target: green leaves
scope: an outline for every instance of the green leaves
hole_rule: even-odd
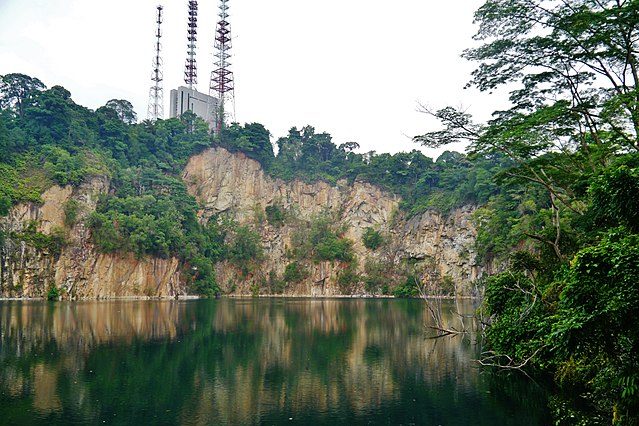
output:
[[[612,227],[622,225],[626,226],[635,233],[639,233],[639,189],[639,168],[622,164],[617,167],[612,167],[594,179],[589,191],[591,199],[590,212],[596,226]]]
[[[0,77],[0,109],[11,109],[21,116],[23,115],[26,104],[39,92],[47,88],[40,80],[21,74],[15,74],[8,74]]]
[[[370,250],[376,250],[384,243],[384,239],[381,233],[375,229],[368,227],[370,228],[366,228],[362,237],[362,241],[365,247]]]

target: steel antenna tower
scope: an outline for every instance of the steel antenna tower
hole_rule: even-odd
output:
[[[193,89],[193,85],[197,85],[197,72],[196,53],[197,31],[198,3],[197,1],[188,1],[188,26],[187,31],[188,35],[187,38],[188,42],[187,47],[187,57],[185,67],[185,75],[184,82],[188,85],[189,89]]]
[[[161,26],[163,22],[163,5],[157,5],[157,26],[155,50],[155,55],[153,61],[153,67],[152,78],[153,84],[150,90],[148,108],[147,119],[154,121],[164,118],[164,106],[163,77],[163,73],[162,69],[163,61],[160,55],[161,53],[161,41],[162,35]]]
[[[225,115],[225,101],[229,93],[234,92],[234,81],[233,74],[230,70],[231,63],[229,61],[232,46],[231,39],[231,31],[230,24],[228,20],[229,16],[229,0],[220,0],[219,13],[219,20],[217,24],[215,42],[216,54],[215,52],[216,61],[214,64],[215,70],[211,73],[210,92],[217,92],[218,104],[216,114],[216,132],[219,136],[224,125]]]

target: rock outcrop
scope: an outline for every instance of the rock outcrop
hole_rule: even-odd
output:
[[[97,299],[123,297],[171,297],[185,293],[180,278],[178,259],[160,259],[150,258],[138,259],[132,255],[108,254],[98,253],[91,243],[89,230],[85,226],[85,217],[95,210],[99,195],[108,192],[110,182],[105,178],[94,178],[77,188],[53,186],[42,194],[42,204],[27,203],[16,206],[2,222],[2,228],[8,236],[0,251],[0,297],[44,298],[53,286],[63,297],[71,299]],[[55,247],[39,246],[31,243],[29,236],[55,236],[64,242],[59,251]],[[69,202],[75,203],[77,216],[73,224],[67,223],[65,209]]]
[[[257,269],[248,274],[241,274],[237,267],[225,262],[218,264],[217,277],[222,289],[231,294],[269,293],[264,283],[272,276],[281,279],[288,264],[295,234],[320,215],[330,215],[344,230],[344,237],[352,241],[355,258],[350,267],[357,276],[364,276],[367,263],[376,262],[386,267],[390,281],[393,277],[392,271],[416,264],[429,268],[438,279],[453,283],[458,294],[469,294],[472,290],[470,284],[483,273],[473,250],[476,233],[471,218],[474,208],[470,206],[458,209],[446,216],[432,211],[408,218],[399,210],[400,198],[366,182],[308,183],[297,180],[289,182],[269,177],[257,162],[240,153],[231,153],[221,148],[211,148],[190,159],[183,173],[184,181],[201,206],[200,215],[202,222],[218,216],[226,216],[241,225],[250,225],[259,232],[264,250],[264,259]],[[44,193],[40,204],[28,203],[15,206],[7,217],[0,220],[0,226],[7,237],[0,248],[0,297],[44,297],[53,286],[67,299],[80,299],[131,297],[175,297],[187,293],[179,259],[137,258],[133,255],[98,253],[92,245],[90,233],[84,220],[96,207],[99,195],[109,192],[110,182],[105,178],[94,178],[77,188],[53,186]],[[286,285],[282,291],[287,295],[324,296],[346,294],[362,294],[370,292],[361,281],[346,286],[338,279],[348,266],[338,262],[309,262],[306,278]],[[385,245],[375,250],[366,249],[361,238],[369,227],[384,235]],[[288,220],[274,226],[265,219],[265,208],[275,205],[287,212]],[[35,235],[52,239],[64,239],[65,243],[57,249],[29,238]],[[77,218],[70,224],[64,211],[71,201],[76,206]]]
[[[183,174],[190,193],[196,197],[202,207],[200,214],[205,220],[216,215],[226,215],[241,224],[253,224],[260,233],[265,250],[265,260],[256,276],[238,280],[238,271],[225,262],[218,269],[218,280],[228,290],[246,294],[257,290],[255,284],[265,280],[265,274],[271,271],[281,277],[290,260],[287,255],[291,248],[293,235],[299,227],[299,221],[309,221],[320,214],[328,212],[347,229],[345,236],[353,241],[358,273],[363,273],[367,261],[382,261],[396,268],[405,261],[427,264],[441,277],[450,277],[458,293],[467,294],[471,291],[470,283],[482,274],[473,250],[476,233],[471,218],[474,208],[470,206],[456,210],[447,217],[432,211],[408,219],[399,211],[400,198],[368,183],[340,181],[335,185],[319,181],[311,184],[297,180],[289,182],[273,178],[266,174],[259,163],[240,153],[232,153],[220,148],[212,148],[190,159]],[[345,294],[344,286],[338,284],[338,275],[344,269],[343,265],[326,262],[309,264],[311,270],[308,278],[285,289],[285,294],[318,296]],[[280,226],[272,226],[263,220],[263,212],[267,206],[276,206],[293,214],[295,220]],[[386,236],[386,244],[379,250],[367,250],[362,242],[362,236],[367,228],[373,228]],[[365,293],[364,285],[348,288],[348,293]]]

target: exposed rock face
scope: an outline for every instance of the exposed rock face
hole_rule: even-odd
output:
[[[84,223],[86,216],[95,209],[99,195],[108,191],[110,182],[104,178],[95,178],[78,188],[53,186],[42,195],[43,205],[29,203],[16,206],[2,222],[2,228],[9,235],[0,253],[0,297],[45,297],[51,285],[57,287],[64,297],[72,299],[87,299],[135,296],[173,296],[184,293],[180,282],[179,263],[177,259],[137,259],[132,255],[102,254],[96,252],[90,241],[90,234]],[[28,244],[18,236],[27,233],[56,234],[64,237],[66,243],[59,253]],[[72,200],[77,203],[78,213],[76,224],[65,224],[65,206]]]
[[[400,269],[406,262],[427,265],[440,278],[449,277],[459,294],[471,293],[470,283],[483,273],[473,250],[476,233],[471,220],[473,207],[460,208],[446,217],[432,211],[410,218],[405,218],[399,209],[400,198],[368,183],[339,181],[335,186],[325,182],[310,183],[274,179],[265,173],[259,163],[241,154],[234,154],[220,148],[213,148],[191,158],[182,175],[190,192],[202,205],[201,220],[224,214],[243,225],[250,224],[260,233],[265,256],[258,268],[244,277],[236,267],[224,262],[217,267],[218,281],[224,291],[237,294],[266,293],[265,283],[270,274],[281,279],[289,262],[294,235],[320,214],[328,214],[346,230],[344,236],[352,241],[356,262],[355,273],[364,274],[366,263],[373,262],[385,265],[390,270]],[[137,258],[133,255],[100,254],[94,249],[84,218],[95,209],[99,195],[108,192],[110,184],[107,178],[95,178],[78,188],[53,186],[42,195],[43,204],[25,203],[13,208],[9,216],[0,220],[0,227],[9,237],[0,248],[0,297],[45,297],[51,285],[57,287],[65,298],[84,299],[126,297],[172,297],[186,294],[186,286],[180,273],[181,265],[179,259]],[[345,287],[338,278],[348,266],[338,262],[309,262],[307,278],[287,285],[283,291],[287,295],[324,296],[367,292],[362,282]],[[43,235],[63,235],[66,243],[60,250],[37,246],[27,237],[36,233]],[[366,249],[361,236],[371,226],[385,236],[385,244],[377,250]],[[266,206],[278,206],[289,213],[284,224],[274,226],[263,218]],[[74,224],[65,223],[65,208],[72,199],[78,207],[78,217]]]
[[[225,289],[247,294],[258,280],[264,282],[265,274],[272,270],[280,277],[289,261],[286,254],[291,247],[292,236],[300,223],[286,223],[280,227],[274,227],[260,219],[266,206],[275,205],[293,213],[297,220],[307,221],[319,214],[328,211],[348,228],[345,236],[354,242],[354,249],[358,262],[358,272],[362,273],[367,260],[383,260],[397,266],[407,259],[432,265],[440,277],[449,276],[456,285],[458,293],[470,293],[470,282],[479,277],[483,270],[476,264],[473,249],[476,233],[471,221],[472,207],[460,208],[446,217],[432,211],[406,220],[398,209],[400,198],[368,183],[359,182],[349,185],[344,180],[333,186],[323,181],[311,184],[299,181],[287,182],[266,175],[259,163],[241,154],[233,154],[221,148],[213,148],[191,158],[183,175],[191,194],[195,196],[203,207],[200,215],[205,219],[218,214],[228,215],[242,225],[253,223],[261,235],[266,259],[254,276],[247,279],[238,278],[238,270],[225,263],[218,268],[218,279]],[[338,284],[337,278],[344,265],[326,262],[310,265],[310,276],[301,282],[287,287],[284,294],[317,296],[344,294],[344,288]],[[365,249],[361,237],[369,226],[380,231],[388,238],[384,248],[373,251]],[[361,285],[348,291],[360,293],[364,291]]]

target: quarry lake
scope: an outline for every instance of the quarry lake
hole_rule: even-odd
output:
[[[167,301],[62,302],[0,301],[0,424],[22,425],[37,424],[187,424],[294,424],[544,425],[550,423],[546,392],[536,383],[519,374],[495,374],[479,369],[475,362],[482,349],[475,335],[429,339],[429,314],[422,300],[362,299],[223,299],[217,300]],[[472,301],[443,301],[444,320],[459,321],[452,309],[471,314],[475,308]]]

